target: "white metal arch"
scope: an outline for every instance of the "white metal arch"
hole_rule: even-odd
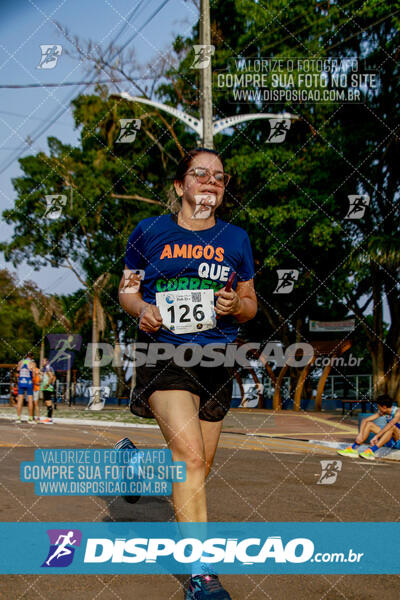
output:
[[[184,112],[159,102],[139,97],[132,96],[125,92],[113,94],[112,96],[120,97],[128,101],[141,103],[155,107],[174,116],[183,122],[189,127],[195,131],[198,135],[202,136],[202,121],[185,113]]]
[[[132,96],[126,92],[112,94],[112,96],[123,98],[128,101],[141,103],[155,107],[176,117],[197,133],[201,138],[203,131],[203,126],[202,119],[195,118],[182,111],[159,102],[139,97]],[[224,118],[213,122],[213,136],[225,129],[246,121],[258,119],[287,119],[296,120],[300,117],[289,113],[254,113],[250,114],[240,115]]]
[[[213,133],[214,135],[225,129],[233,126],[239,123],[252,120],[259,119],[289,119],[293,120],[298,119],[298,117],[289,113],[281,113],[277,114],[269,113],[254,113],[248,114],[234,116],[214,121],[213,126]]]

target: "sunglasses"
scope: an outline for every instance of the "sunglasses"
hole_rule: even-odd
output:
[[[211,177],[213,177],[217,186],[223,187],[227,186],[229,182],[231,177],[229,174],[219,171],[212,173],[206,168],[200,167],[196,167],[189,170],[186,174],[193,175],[198,183],[206,184],[210,182]]]

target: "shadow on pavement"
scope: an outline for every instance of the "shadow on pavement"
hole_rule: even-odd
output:
[[[135,504],[130,504],[120,497],[103,496],[98,498],[108,505],[109,514],[103,518],[103,522],[162,522],[175,520],[172,502],[169,497],[143,497]],[[174,574],[170,573],[178,582],[181,587],[184,595],[189,584],[190,576],[185,574]]]
[[[107,504],[109,515],[101,519],[105,522],[119,522],[123,521],[130,522],[157,522],[174,521],[174,515],[172,503],[169,497],[153,496],[141,497],[137,503],[133,504],[128,503],[122,497],[102,496],[98,498]]]

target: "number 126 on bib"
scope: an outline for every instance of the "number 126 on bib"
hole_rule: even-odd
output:
[[[156,294],[156,304],[160,311],[163,321],[164,326],[176,334],[192,333],[205,330],[210,329],[216,326],[216,317],[214,307],[214,290],[208,289],[195,291],[187,290],[168,292],[161,292]]]

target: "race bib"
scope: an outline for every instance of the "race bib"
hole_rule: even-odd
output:
[[[210,289],[202,290],[183,290],[168,292],[162,292],[156,293],[156,304],[160,311],[163,321],[163,325],[173,333],[178,334],[194,333],[210,329],[216,327],[216,317],[214,307],[214,290]]]

